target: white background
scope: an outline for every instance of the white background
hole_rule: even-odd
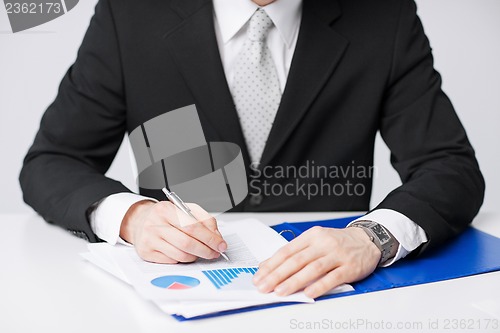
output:
[[[444,76],[443,89],[451,98],[474,147],[487,184],[486,198],[482,211],[499,212],[500,192],[500,33],[500,0],[417,0],[420,15],[434,51],[436,69]],[[75,59],[76,53],[94,10],[97,0],[82,0],[74,9],[56,20],[24,32],[12,34],[4,6],[0,7],[0,213],[16,213],[29,212],[30,208],[23,203],[20,188],[17,180],[24,156],[32,142],[42,114],[55,97],[59,83],[67,69]],[[373,205],[379,202],[386,194],[401,182],[389,163],[389,153],[383,142],[379,139],[376,146],[376,163],[378,175],[374,183]],[[128,149],[122,147],[108,175],[121,181],[131,188],[135,188]]]

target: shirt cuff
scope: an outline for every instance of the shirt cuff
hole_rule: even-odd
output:
[[[132,193],[118,193],[109,196],[97,203],[95,208],[89,215],[90,224],[93,232],[101,239],[112,245],[118,243],[126,245],[131,245],[119,237],[120,229],[122,221],[129,208],[136,203],[145,200],[149,200],[157,202],[158,200]]]
[[[389,209],[377,209],[356,220],[352,221],[349,225],[357,221],[364,220],[369,220],[378,223],[387,229],[395,238],[399,242],[399,246],[396,255],[381,266],[386,267],[391,265],[400,259],[403,258],[424,243],[428,241],[428,239],[424,230],[414,222],[406,216],[396,211]]]

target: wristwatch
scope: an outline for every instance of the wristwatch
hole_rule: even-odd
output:
[[[350,225],[349,227],[357,227],[363,229],[369,237],[372,242],[378,247],[381,252],[381,257],[379,262],[379,266],[391,259],[396,255],[399,243],[397,241],[388,230],[384,228],[381,224],[368,220],[359,220]]]

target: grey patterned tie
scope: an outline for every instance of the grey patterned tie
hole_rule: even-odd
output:
[[[234,82],[231,90],[249,152],[252,163],[259,163],[274,120],[281,100],[281,92],[276,69],[269,49],[266,44],[266,40],[269,30],[274,25],[272,21],[263,9],[258,9],[250,20],[247,35],[243,48],[236,61],[235,65]]]

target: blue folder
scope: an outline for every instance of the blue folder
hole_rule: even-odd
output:
[[[500,270],[500,239],[471,227],[469,227],[465,232],[437,249],[426,253],[418,258],[401,260],[389,267],[379,268],[369,276],[363,280],[352,284],[355,290],[343,293],[319,297],[316,301],[327,299],[414,285],[441,281]],[[294,233],[283,232],[282,236],[289,240],[314,226],[341,228],[345,227],[348,223],[357,218],[355,217],[317,221],[293,223],[283,223],[272,227],[277,231],[290,230]],[[231,310],[199,316],[187,319],[182,316],[173,315],[176,319],[180,321],[201,319],[269,308],[294,304],[290,302],[282,302]]]

